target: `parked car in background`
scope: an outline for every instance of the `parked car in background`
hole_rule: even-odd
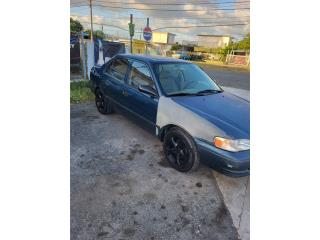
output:
[[[114,57],[104,65],[93,67],[90,73],[91,89],[96,97],[96,105],[99,112],[103,114],[110,114],[115,111],[120,112],[141,125],[146,130],[157,136],[163,143],[163,148],[165,156],[170,165],[177,170],[183,172],[195,170],[201,161],[219,171],[230,176],[241,176],[248,175],[250,171],[250,137],[249,116],[250,106],[248,101],[226,92],[198,66],[186,61],[169,58],[139,55],[121,54]]]
[[[187,60],[191,60],[191,56],[187,53],[189,52],[183,51],[177,51],[176,53],[172,54],[172,56],[173,58]]]
[[[203,54],[201,53],[195,52],[191,54],[191,60],[196,61],[202,61],[203,59]]]

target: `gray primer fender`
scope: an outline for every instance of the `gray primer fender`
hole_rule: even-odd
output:
[[[211,142],[213,141],[214,136],[223,136],[226,134],[218,128],[215,128],[213,124],[186,108],[175,102],[171,99],[163,96],[161,96],[159,100],[158,108],[157,113],[157,120],[156,124],[161,128],[167,125],[172,124],[176,125],[180,127],[186,131],[195,138],[199,138]]]

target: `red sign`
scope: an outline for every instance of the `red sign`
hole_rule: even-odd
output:
[[[152,31],[150,27],[146,26],[143,31],[143,36],[146,41],[150,41],[152,38]]]

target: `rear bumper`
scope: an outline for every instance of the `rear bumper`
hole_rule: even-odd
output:
[[[219,149],[208,143],[199,139],[195,139],[198,149],[200,156],[201,161],[207,165],[220,172],[226,175],[233,177],[237,177],[248,176],[250,173],[250,151],[232,152],[227,151]]]
[[[96,84],[95,85],[92,79],[89,80],[89,85],[91,92],[95,94]]]

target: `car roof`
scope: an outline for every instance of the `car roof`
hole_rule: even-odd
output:
[[[147,55],[139,54],[118,54],[117,56],[139,60],[146,62],[155,63],[190,63],[187,61],[173,58],[158,56]]]

